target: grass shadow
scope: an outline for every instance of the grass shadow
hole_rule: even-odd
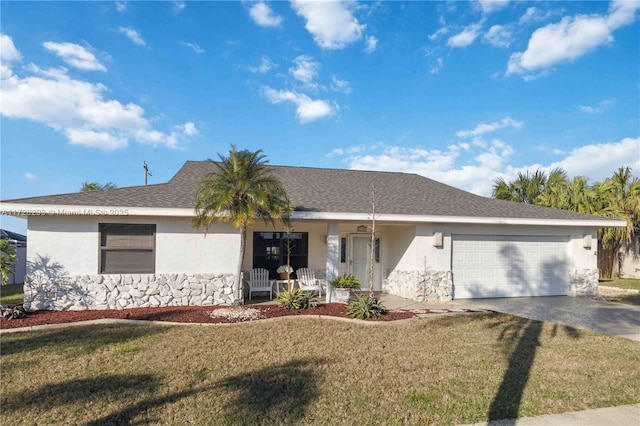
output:
[[[228,424],[292,424],[304,418],[310,403],[318,399],[319,395],[317,384],[318,375],[315,370],[317,366],[328,361],[316,358],[309,358],[272,366],[255,371],[251,371],[225,379],[220,385],[232,392],[236,396],[227,405],[224,421]]]
[[[48,331],[32,331],[3,335],[0,356],[4,356],[47,348],[54,348],[58,350],[66,350],[71,349],[79,351],[91,352],[108,345],[130,341],[143,337],[168,332],[169,326],[149,326],[114,324],[85,326],[69,327]]]
[[[133,423],[133,421],[138,415],[146,413],[150,408],[160,407],[167,404],[173,403],[201,392],[205,392],[212,389],[209,387],[203,387],[199,388],[194,388],[172,393],[168,395],[152,398],[148,398],[132,405],[130,405],[121,410],[111,413],[99,418],[84,424],[88,426],[121,425],[156,424],[159,419],[150,419],[140,420]]]
[[[498,340],[503,346],[503,350],[508,359],[508,364],[499,387],[490,405],[487,416],[488,421],[492,421],[518,418],[524,392],[528,382],[538,349],[541,345],[540,337],[544,326],[544,322],[517,317],[510,317],[499,324],[502,328],[498,336]],[[566,269],[563,259],[550,258],[541,264],[537,274],[527,268],[524,255],[515,244],[504,244],[499,251],[499,255],[507,268],[510,284],[522,294],[548,294],[554,284],[561,282],[565,279],[562,272]],[[564,327],[566,333],[571,337],[576,339],[580,337],[580,332],[570,327]],[[552,338],[557,332],[557,326],[552,329]]]
[[[25,409],[35,409],[47,411],[60,406],[64,406],[107,398],[120,399],[134,398],[143,393],[154,393],[158,388],[159,384],[153,375],[147,374],[137,375],[109,375],[84,379],[72,380],[56,384],[48,384],[36,389],[5,395],[3,399],[3,414],[9,414],[14,411]]]
[[[523,393],[529,378],[530,373],[535,357],[537,348],[540,344],[539,337],[543,326],[543,322],[530,320],[521,328],[522,322],[518,322],[517,329],[512,329],[506,334],[513,336],[507,339],[517,343],[511,354],[508,365],[499,388],[490,406],[488,416],[488,420],[512,419],[517,419]]]

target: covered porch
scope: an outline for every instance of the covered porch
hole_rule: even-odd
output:
[[[327,291],[323,291],[323,298],[327,303],[332,301],[329,283],[338,276],[349,274],[359,278],[362,290],[368,290],[370,285],[370,267],[373,261],[373,290],[418,301],[442,301],[451,300],[451,274],[448,266],[442,266],[449,261],[449,256],[444,253],[445,243],[442,233],[435,233],[431,225],[400,222],[376,222],[373,257],[371,251],[371,221],[349,221],[295,220],[292,231],[287,233],[283,227],[273,227],[258,223],[247,232],[247,244],[242,269],[245,283],[252,269],[263,268],[269,271],[269,279],[273,281],[280,279],[278,268],[287,264],[287,257],[292,268],[291,281],[295,283],[298,279],[297,271],[303,268],[309,268],[320,283],[324,284]]]

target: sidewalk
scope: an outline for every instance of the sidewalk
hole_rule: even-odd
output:
[[[474,423],[466,426],[545,426],[549,425],[560,426],[596,426],[605,425],[628,426],[636,426],[640,425],[640,404],[634,404],[615,407],[611,407],[557,414],[507,420],[497,420],[488,422]]]

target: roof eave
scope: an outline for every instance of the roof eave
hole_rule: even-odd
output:
[[[139,216],[176,217],[195,217],[195,210],[191,208],[133,207],[109,206],[86,206],[16,203],[4,202],[1,207],[0,213],[23,218],[28,218],[34,216],[97,216],[116,217]],[[626,221],[602,218],[598,219],[589,219],[515,218],[493,217],[451,216],[428,215],[376,214],[376,221],[388,223],[447,223],[470,224],[511,225],[547,226],[596,227],[626,227]],[[371,221],[371,213],[315,212],[303,212],[297,211],[292,214],[292,219],[297,220],[354,221]]]
[[[403,223],[445,223],[468,224],[514,225],[551,226],[596,227],[626,227],[626,222],[622,220],[606,219],[575,219],[571,218],[565,219],[517,218],[491,217],[451,216],[426,215],[376,214],[376,222]],[[319,212],[293,212],[292,219],[322,220],[341,221],[371,221],[371,213],[341,213]]]

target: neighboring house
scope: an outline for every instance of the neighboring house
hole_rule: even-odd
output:
[[[620,265],[619,276],[622,278],[631,278],[640,279],[640,234],[636,233],[633,237],[631,243],[625,246],[623,250],[621,250],[620,257]]]
[[[24,283],[26,273],[27,241],[26,236],[11,231],[0,229],[0,239],[5,239],[10,241],[14,246],[16,253],[16,262],[13,268],[13,273],[9,274],[7,284],[20,284]]]
[[[421,301],[442,301],[465,298],[595,294],[598,284],[596,247],[598,227],[623,226],[625,222],[571,212],[481,197],[414,174],[277,166],[270,166],[272,172],[280,178],[294,206],[291,262],[294,268],[310,267],[318,277],[330,279],[346,272],[359,276],[366,289],[369,282],[369,252],[372,194],[375,190],[376,230],[374,289]],[[25,306],[29,309],[98,309],[143,306],[226,304],[233,303],[232,289],[240,242],[239,231],[227,222],[214,223],[207,233],[191,227],[196,190],[203,175],[216,170],[215,163],[189,161],[165,184],[9,200],[2,203],[2,212],[28,218],[28,275],[25,285]],[[287,261],[283,228],[257,222],[248,232],[246,253],[242,267],[245,278],[253,267],[266,267],[275,279],[275,269]]]

